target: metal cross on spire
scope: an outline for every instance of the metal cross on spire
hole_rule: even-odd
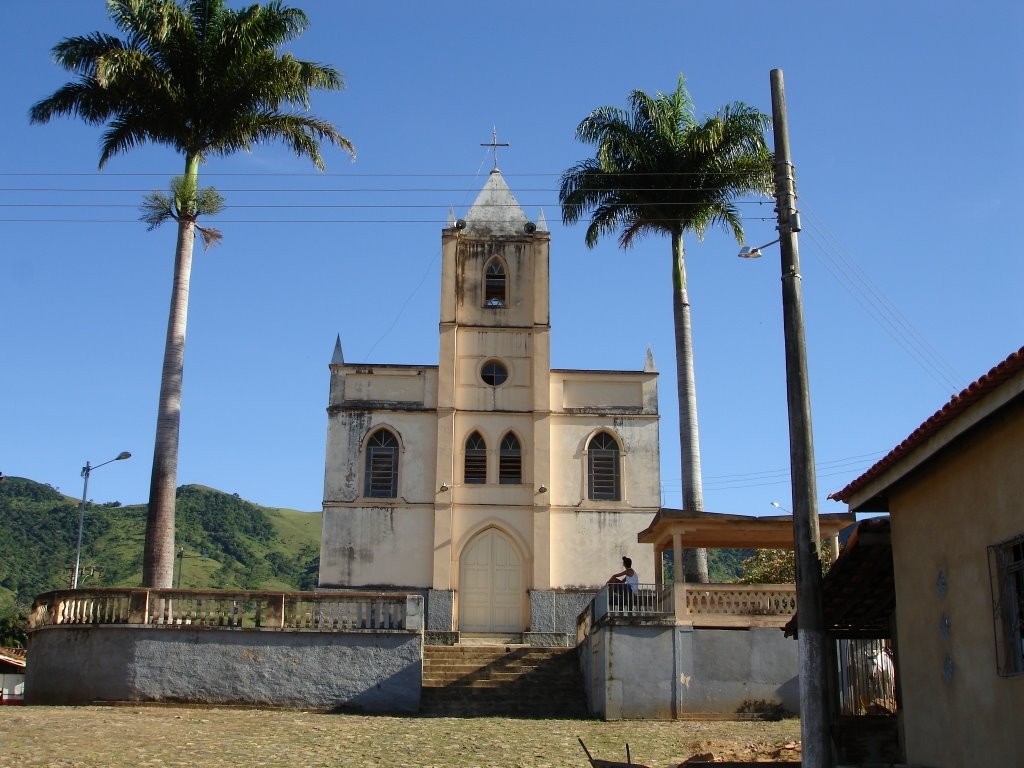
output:
[[[509,147],[510,143],[501,143],[497,142],[496,127],[492,129],[492,142],[488,143],[481,143],[481,146],[487,147],[491,147],[494,155],[494,161],[493,170],[498,171],[497,152],[498,147]]]

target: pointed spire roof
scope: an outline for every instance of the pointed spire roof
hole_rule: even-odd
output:
[[[548,228],[545,215],[543,209],[538,209],[537,230],[543,232],[548,231]]]
[[[486,183],[466,215],[467,232],[497,235],[522,235],[528,219],[499,171],[496,167],[490,174]]]
[[[340,334],[337,334],[336,343],[331,361],[331,365],[343,365],[345,361],[344,360],[342,345],[340,339]]]
[[[644,368],[644,372],[649,373],[657,372],[652,347],[649,345],[647,349]]]

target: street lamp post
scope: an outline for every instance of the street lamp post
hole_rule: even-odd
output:
[[[786,107],[782,69],[773,69],[770,74],[775,160],[775,194],[782,267],[782,290],[790,451],[798,626],[801,727],[803,765],[809,768],[829,768],[831,761],[826,693],[827,667],[827,650],[822,603],[819,527],[803,309],[797,233],[800,229],[796,200],[795,182],[790,152]]]
[[[115,461],[125,460],[131,457],[131,452],[124,451],[114,458],[100,464],[93,466],[87,461],[81,471],[81,475],[84,479],[83,495],[81,500],[75,563],[72,580],[71,589],[77,589],[80,571],[81,552],[83,533],[85,509],[88,485],[90,475],[93,470]]]
[[[801,229],[796,202],[794,170],[790,153],[788,126],[782,70],[774,68],[771,72],[772,119],[775,147],[775,196],[779,238],[756,248],[743,248],[738,255],[742,258],[759,258],[763,247],[776,243],[780,246],[788,417],[789,422],[793,528],[796,574],[796,595],[798,622],[800,707],[801,711],[802,764],[808,768],[831,768],[827,694],[827,642],[822,601],[822,579],[820,563],[820,539],[807,361],[797,232]],[[770,502],[773,507],[784,509],[779,502]]]

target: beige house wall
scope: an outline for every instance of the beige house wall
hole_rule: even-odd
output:
[[[1024,765],[1024,730],[1020,726],[1020,713],[1024,712],[1024,675],[1003,678],[997,674],[992,598],[986,548],[1024,533],[1024,413],[1019,406],[1004,408],[918,472],[896,485],[890,492],[891,527],[896,588],[899,653],[907,762],[928,766]]]

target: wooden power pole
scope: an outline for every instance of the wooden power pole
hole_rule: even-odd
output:
[[[770,74],[775,158],[775,187],[782,270],[782,292],[789,424],[793,523],[796,570],[802,758],[804,768],[832,768],[827,692],[827,650],[822,601],[822,584],[816,483],[797,232],[800,228],[797,208],[793,165],[791,161],[785,96],[782,69],[773,69]]]

